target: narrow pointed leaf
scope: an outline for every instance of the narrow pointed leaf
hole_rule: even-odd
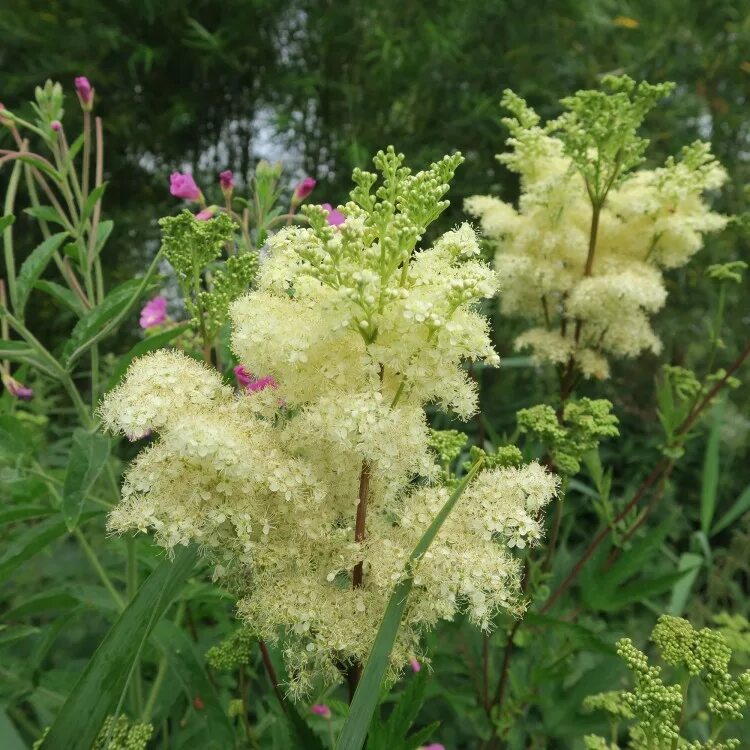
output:
[[[195,547],[178,549],[173,560],[165,559],[146,580],[100,644],[61,709],[44,742],[44,750],[90,750],[106,718],[116,707],[127,685],[144,643],[191,573],[199,553]]]
[[[61,232],[51,236],[34,249],[24,262],[18,274],[16,286],[16,312],[21,318],[30,293],[35,284],[55,253],[60,247],[67,236],[68,232]]]
[[[405,577],[397,584],[389,600],[386,610],[360,681],[351,704],[349,714],[336,744],[336,750],[361,750],[366,738],[368,728],[378,703],[381,685],[389,663],[390,654],[393,648],[413,583],[412,566],[427,550],[469,483],[483,464],[480,460],[472,468],[456,488],[422,536],[411,554]]]

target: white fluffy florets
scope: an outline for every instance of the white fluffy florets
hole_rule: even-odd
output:
[[[467,224],[443,236],[430,248],[417,252],[413,246],[424,230],[418,217],[426,214],[420,189],[412,211],[407,203],[387,220],[365,198],[366,211],[347,203],[347,221],[342,229],[327,227],[311,209],[311,228],[283,230],[270,241],[270,255],[259,273],[259,288],[232,304],[233,349],[248,372],[273,376],[276,387],[237,396],[211,370],[177,353],[157,352],[134,362],[123,385],[107,396],[100,411],[107,428],[132,434],[154,429],[157,440],[134,461],[126,476],[122,501],[109,518],[111,530],[152,530],[162,546],[200,543],[215,561],[217,572],[237,594],[239,615],[263,638],[282,642],[293,694],[303,693],[317,680],[337,681],[341,666],[366,659],[393,587],[402,575],[412,549],[448,496],[432,451],[424,404],[434,400],[468,416],[475,408],[475,393],[461,365],[466,360],[498,361],[489,340],[487,322],[475,309],[477,301],[495,294],[497,277],[479,258],[475,232]],[[519,566],[509,549],[535,543],[541,534],[540,513],[556,492],[557,480],[536,463],[526,467],[487,471],[474,481],[419,568],[413,596],[391,663],[397,671],[418,651],[420,632],[464,609],[484,628],[499,609],[521,610]],[[355,518],[365,472],[369,489],[365,540],[355,541]],[[420,172],[402,184],[406,202],[412,178],[441,195],[445,179],[429,181]],[[363,585],[352,588],[353,568],[363,562]]]
[[[521,176],[522,194],[517,208],[487,195],[467,198],[464,209],[480,219],[483,232],[497,247],[495,266],[503,285],[501,308],[506,315],[521,315],[539,324],[516,340],[518,348],[530,348],[537,361],[562,365],[573,359],[586,377],[608,377],[607,357],[632,357],[647,349],[658,353],[662,345],[651,327],[649,316],[663,307],[667,295],[661,270],[683,266],[703,245],[704,235],[724,228],[727,218],[711,211],[702,197],[705,191],[720,187],[727,176],[703,142],[684,149],[680,160],[669,159],[663,168],[631,172],[610,188],[600,212],[592,266],[586,269],[592,225],[592,201],[587,183],[557,137],[547,134],[538,124],[539,117],[519,99],[509,99],[519,120],[509,121],[513,135],[507,142],[514,150],[497,158]]]

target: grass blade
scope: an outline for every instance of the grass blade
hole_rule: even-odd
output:
[[[98,734],[105,719],[114,709],[127,685],[144,643],[154,627],[182,587],[192,571],[199,551],[194,547],[178,550],[173,560],[164,560],[146,580],[100,644],[66,701],[43,743],[43,750],[89,750]]]
[[[365,740],[370,722],[377,706],[382,682],[402,619],[408,597],[413,584],[412,566],[427,550],[470,481],[482,466],[482,462],[478,461],[472,468],[456,488],[423,535],[410,555],[406,577],[397,584],[389,601],[361,679],[350,707],[350,711],[336,745],[336,750],[360,750]]]

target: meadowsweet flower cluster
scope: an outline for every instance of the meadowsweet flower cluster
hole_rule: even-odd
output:
[[[499,362],[489,340],[487,321],[476,310],[477,303],[496,294],[497,276],[480,258],[477,238],[469,224],[450,231],[425,250],[417,247],[428,226],[448,204],[444,197],[460,156],[447,157],[415,175],[403,165],[403,156],[390,149],[374,158],[379,175],[355,169],[351,200],[336,209],[346,220],[331,225],[326,208],[306,206],[309,227],[287,227],[269,240],[269,255],[258,271],[258,288],[231,304],[232,346],[244,372],[271,378],[273,387],[233,391],[214,370],[178,353],[158,352],[134,362],[123,384],[105,398],[100,412],[107,429],[137,435],[153,429],[158,439],[134,461],[126,477],[122,501],[109,518],[112,531],[152,530],[161,546],[200,543],[216,562],[216,574],[237,593],[239,615],[254,634],[282,644],[292,695],[307,693],[315,681],[336,682],[346,667],[366,660],[393,586],[402,578],[409,554],[449,495],[423,407],[432,401],[467,418],[476,408],[476,390],[461,365],[467,361]],[[393,676],[419,654],[419,633],[462,611],[485,629],[498,609],[521,612],[520,565],[510,552],[540,539],[542,510],[555,494],[558,480],[538,464],[490,467],[475,478],[417,568],[414,589],[392,658]]]
[[[589,697],[583,705],[588,710],[603,710],[609,713],[613,722],[613,736],[617,736],[617,726],[621,720],[634,722],[629,728],[629,746],[633,750],[645,750],[652,747],[679,747],[694,750],[732,750],[739,747],[739,740],[717,740],[718,733],[724,723],[741,719],[750,695],[750,669],[735,678],[727,671],[732,652],[722,632],[705,627],[697,632],[687,620],[663,614],[653,630],[651,638],[665,663],[680,670],[685,675],[682,684],[669,684],[664,681],[661,667],[650,665],[647,657],[627,637],[617,642],[618,655],[624,660],[635,679],[634,689],[630,691],[605,693]],[[707,708],[712,720],[712,738],[706,743],[685,741],[681,734],[684,718],[684,705],[692,679],[700,680],[707,697]],[[602,737],[590,736],[585,738],[587,748],[593,750],[618,750],[619,745],[607,743]]]
[[[605,91],[582,91],[561,101],[566,110],[561,117],[542,125],[539,116],[519,97],[507,90],[502,101],[513,115],[503,121],[509,127],[511,152],[499,155],[498,159],[521,177],[521,193],[518,209],[490,195],[467,198],[466,211],[481,219],[482,231],[497,248],[496,267],[505,286],[501,301],[503,313],[529,318],[536,323],[516,340],[517,348],[529,348],[538,361],[574,369],[585,377],[607,378],[610,358],[633,357],[647,349],[658,353],[662,344],[650,324],[650,316],[664,306],[666,298],[663,271],[685,265],[702,246],[705,234],[723,229],[728,219],[710,210],[702,195],[721,186],[727,176],[704,142],[696,142],[684,149],[679,159],[669,158],[662,167],[632,171],[642,160],[647,143],[635,133],[648,112],[671,88],[637,83],[625,76],[604,79]]]

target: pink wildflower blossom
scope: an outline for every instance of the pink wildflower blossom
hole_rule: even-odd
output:
[[[8,375],[4,375],[2,379],[7,391],[14,397],[24,401],[30,401],[33,397],[33,390]]]
[[[266,376],[256,379],[252,374],[247,371],[243,365],[238,365],[234,367],[235,377],[239,385],[248,392],[259,392],[269,387],[274,388],[279,387],[273,376]]]
[[[327,705],[323,704],[314,704],[309,711],[314,714],[329,719],[331,718],[331,713],[330,709]]]
[[[306,177],[300,181],[295,188],[292,199],[293,204],[297,205],[306,199],[312,192],[316,185],[316,180],[311,177]]]
[[[53,131],[58,132],[62,131],[62,124],[59,120],[55,120],[50,123],[50,126]]]
[[[74,84],[81,106],[86,110],[90,110],[93,103],[94,90],[86,76],[80,76],[75,78]]]
[[[167,302],[165,297],[160,295],[149,301],[142,309],[139,322],[142,328],[147,329],[160,325],[167,319],[166,308]]]
[[[235,186],[233,174],[232,170],[225,170],[219,173],[219,180],[221,189],[225,196],[232,193]]]
[[[333,208],[330,203],[325,203],[321,206],[328,211],[327,220],[328,224],[334,226],[338,226],[342,224],[346,221],[346,216],[341,212]]]
[[[175,172],[170,175],[170,193],[175,197],[191,201],[198,201],[202,200],[202,194],[191,174],[184,174],[179,172]]]
[[[421,664],[415,657],[410,660],[410,665],[414,673],[418,673],[421,669]]]
[[[202,210],[195,215],[196,220],[202,221],[206,221],[211,219],[214,215],[214,209],[209,207]]]

